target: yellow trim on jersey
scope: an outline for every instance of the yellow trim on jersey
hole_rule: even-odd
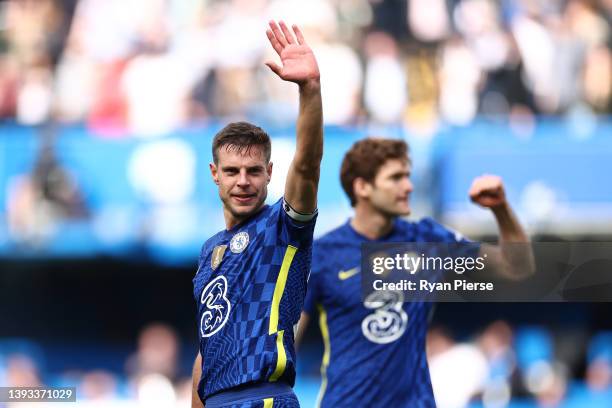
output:
[[[267,398],[263,400],[264,405],[263,408],[273,408],[273,398]]]
[[[297,249],[297,248],[289,244],[284,256],[277,280],[274,291],[271,308],[269,327],[269,335],[275,334],[278,330],[279,308],[281,299],[283,294],[287,279],[288,273],[290,267]]]
[[[319,407],[325,393],[327,385],[327,368],[329,364],[331,351],[329,333],[327,322],[327,315],[325,310],[322,305],[318,304],[319,316],[319,322],[321,334],[323,339],[324,347],[324,352],[322,360],[321,369],[322,382],[321,385],[317,400],[316,407]]]
[[[277,337],[276,344],[278,358],[277,359],[277,363],[274,371],[268,380],[271,382],[277,381],[281,376],[284,372],[286,367],[286,353],[284,347],[283,340],[284,330],[282,330],[277,333]]]

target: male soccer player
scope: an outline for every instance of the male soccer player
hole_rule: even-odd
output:
[[[369,138],[356,142],[344,157],[341,169],[342,186],[354,208],[354,218],[314,242],[313,261],[304,311],[299,325],[300,335],[317,309],[325,348],[322,364],[323,381],[318,401],[321,407],[361,407],[426,408],[435,407],[435,403],[426,359],[425,344],[428,319],[432,303],[406,302],[401,292],[373,293],[361,302],[360,263],[360,251],[362,243],[416,242],[460,243],[468,241],[429,218],[411,223],[400,218],[410,213],[409,199],[412,189],[407,144],[401,140]],[[469,193],[473,202],[492,210],[499,228],[501,242],[528,242],[528,238],[519,224],[506,200],[501,179],[495,176],[483,176],[475,179]],[[511,279],[531,273],[531,252],[527,248],[521,269],[511,266],[506,252],[495,246],[487,246],[487,263],[496,272]],[[471,251],[483,251],[483,246],[473,245]]]
[[[282,66],[267,61],[268,67],[283,80],[298,83],[300,103],[296,129],[296,151],[287,175],[284,197],[273,205],[264,205],[272,171],[270,138],[261,128],[244,122],[229,124],[215,136],[212,147],[214,163],[210,165],[212,177],[218,188],[223,205],[226,228],[205,242],[201,252],[198,271],[194,279],[194,293],[198,306],[199,353],[194,364],[192,406],[221,407],[245,408],[256,407],[300,407],[292,389],[295,379],[295,359],[293,326],[297,323],[302,309],[310,263],[320,164],[322,156],[322,111],[318,63],[298,27],[293,26],[293,34],[282,20],[278,25],[272,21],[266,35],[280,57]]]

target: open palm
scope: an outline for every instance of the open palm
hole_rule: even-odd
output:
[[[305,42],[302,34],[298,27],[293,25],[293,31],[295,35],[291,32],[283,21],[280,21],[278,25],[273,21],[270,21],[270,28],[266,33],[271,44],[281,59],[282,67],[272,62],[266,62],[266,65],[282,79],[299,84],[303,84],[312,80],[319,80],[320,76],[318,65],[315,57],[311,49]]]

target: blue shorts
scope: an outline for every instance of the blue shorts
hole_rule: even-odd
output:
[[[220,392],[206,399],[205,404],[205,408],[300,408],[298,400],[290,386],[283,383],[255,383]]]

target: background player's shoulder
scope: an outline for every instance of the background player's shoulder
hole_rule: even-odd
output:
[[[347,225],[346,223],[326,233],[314,241],[312,255],[312,273],[320,273],[328,270],[332,263],[329,262],[330,259],[337,259],[338,255],[343,252],[344,249],[353,242],[353,241],[346,231]]]
[[[323,247],[333,245],[340,243],[345,243],[350,240],[350,231],[348,226],[348,222],[345,223],[326,233],[314,241],[314,245]]]
[[[395,222],[394,228],[402,232],[407,231],[413,230],[418,227],[418,225],[424,220],[422,219],[415,222],[416,221],[414,221],[402,218],[397,218]]]
[[[462,234],[442,224],[430,217],[424,217],[416,223],[417,233],[422,240],[426,242],[459,242],[467,240]]]

